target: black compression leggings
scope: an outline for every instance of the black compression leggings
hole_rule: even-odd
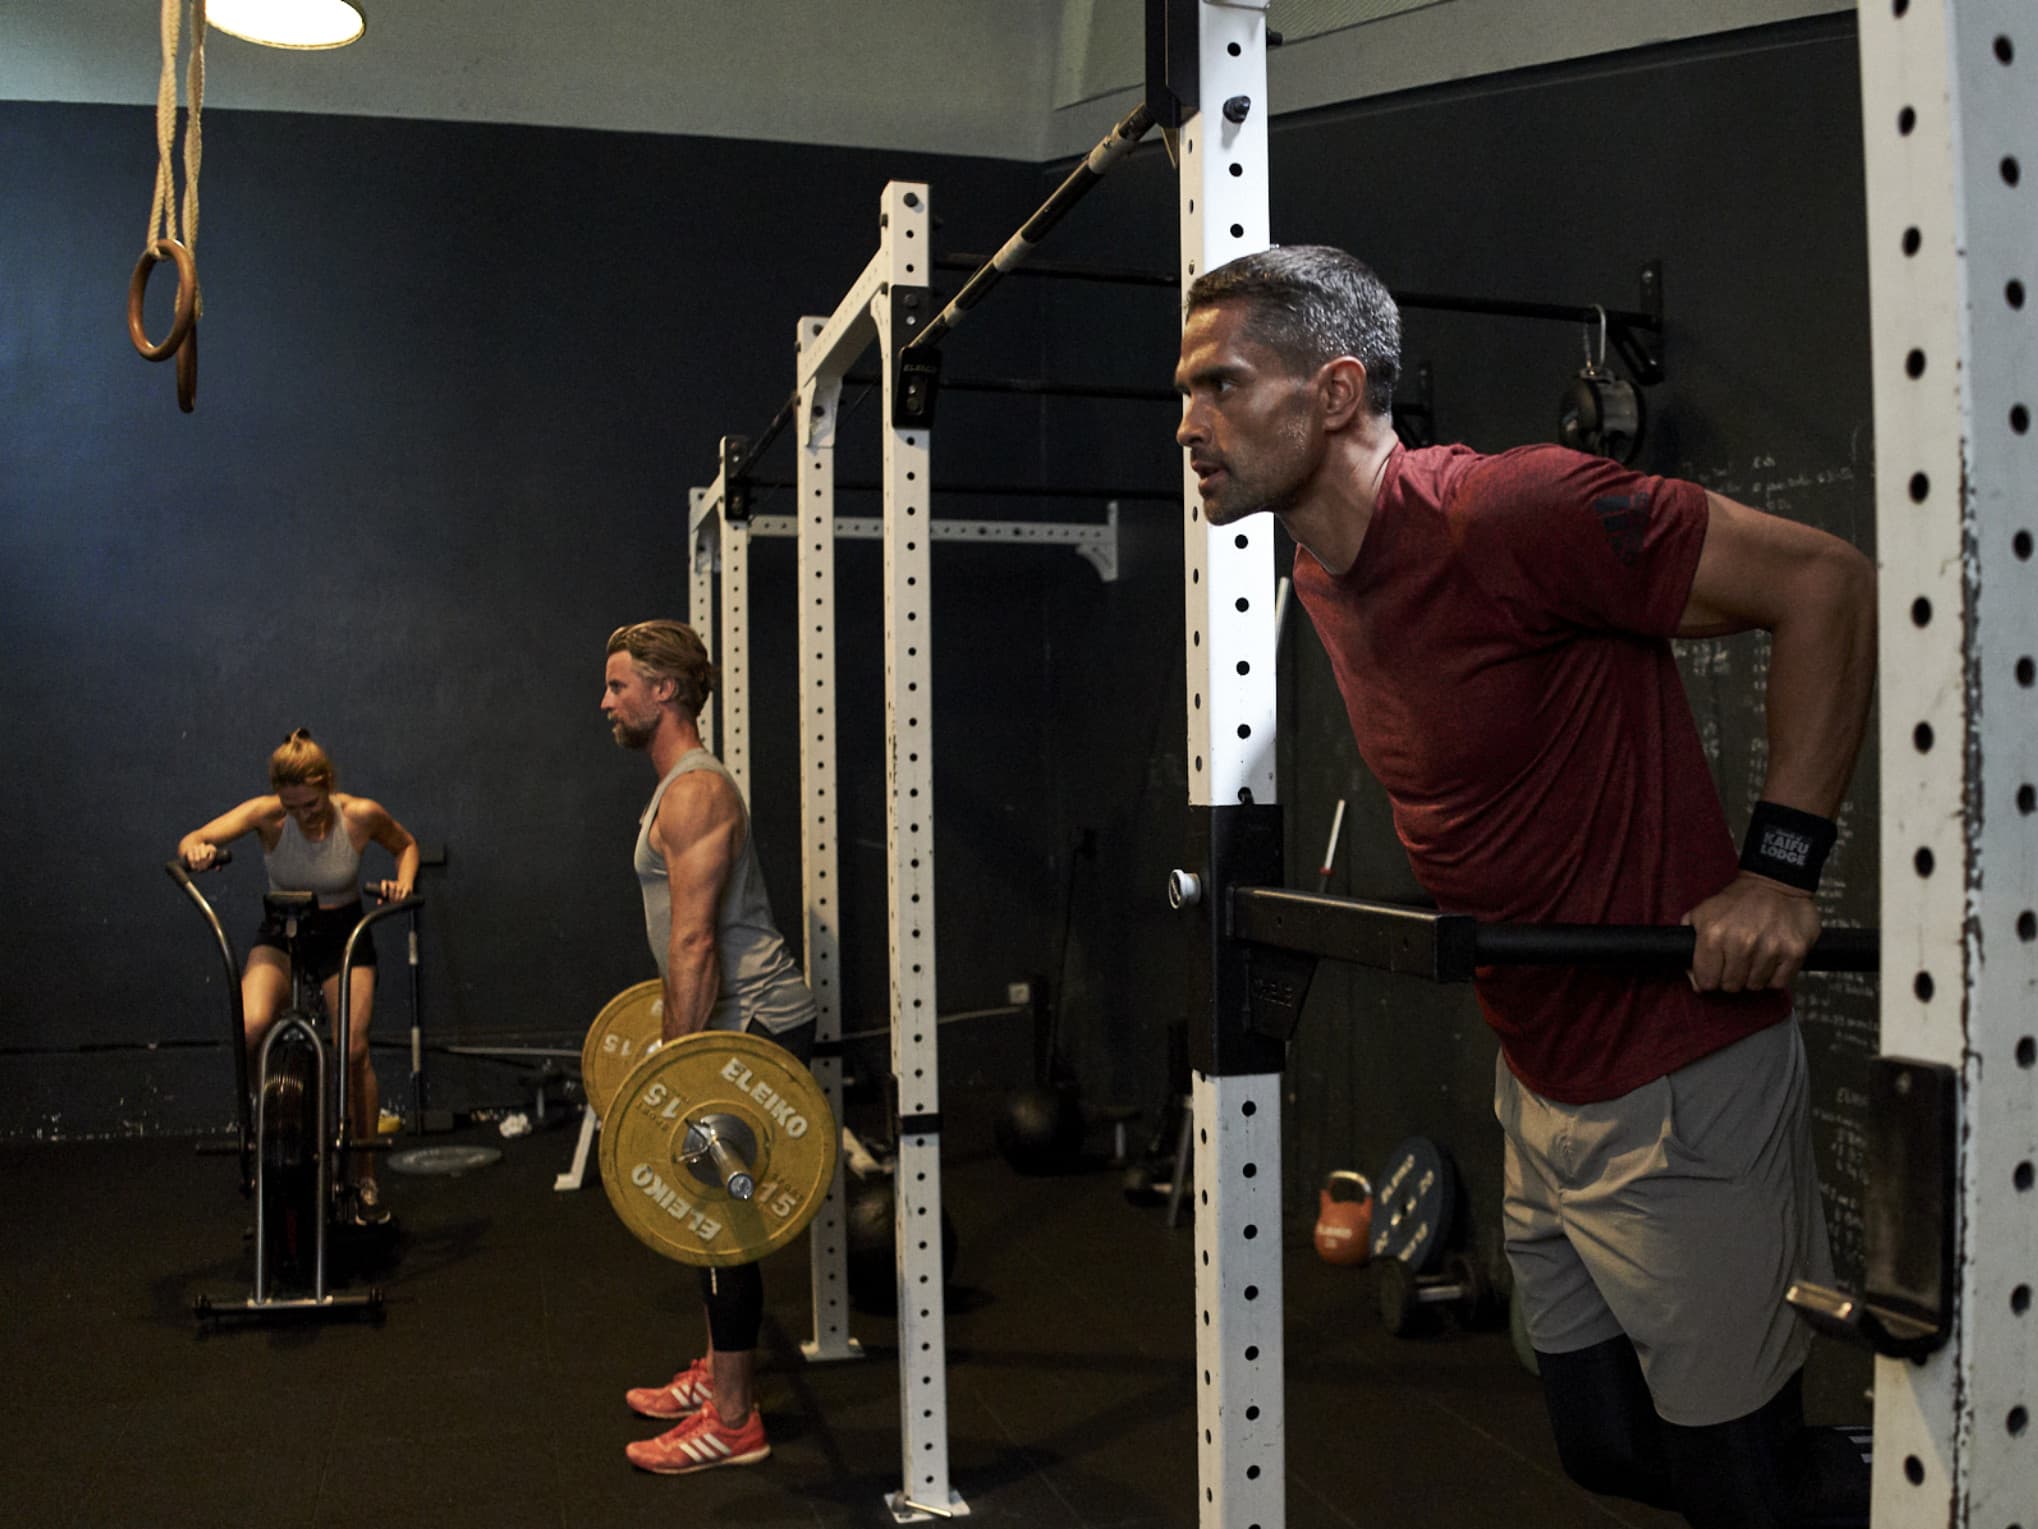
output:
[[[757,1264],[714,1269],[698,1269],[700,1287],[707,1310],[711,1341],[718,1352],[738,1353],[754,1349],[758,1343],[764,1305],[762,1274]],[[804,1064],[810,1060],[815,1036],[815,1024],[811,1022],[775,1035],[753,1022],[747,1030],[783,1046]]]
[[[1803,1422],[1801,1373],[1793,1376],[1773,1399],[1754,1412],[1722,1424],[1690,1427],[1669,1424],[1657,1416],[1631,1342],[1621,1337],[1569,1354],[1537,1354],[1559,1452],[1567,1474],[1589,1491],[1626,1497],[1682,1514],[1695,1529],[1784,1529],[1801,1524],[1837,1522],[1814,1511],[1849,1483],[1820,1480],[1817,1452]]]
[[[760,1334],[764,1302],[761,1270],[756,1263],[717,1269],[699,1268],[701,1293],[707,1309],[710,1337],[717,1352],[738,1353],[755,1349]]]

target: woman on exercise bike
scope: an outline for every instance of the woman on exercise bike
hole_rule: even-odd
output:
[[[360,873],[362,852],[370,842],[380,845],[396,860],[395,876],[381,884],[379,896],[391,902],[411,895],[421,858],[416,839],[376,801],[339,793],[332,761],[306,730],[299,728],[272,754],[268,770],[272,794],[251,798],[182,838],[177,851],[189,870],[203,870],[213,862],[219,848],[252,831],[260,836],[271,890],[315,893],[315,909],[298,923],[297,948],[308,979],[320,984],[329,1013],[338,1013],[340,964],[347,938],[362,916]],[[365,931],[356,945],[350,983],[348,1053],[351,1132],[357,1140],[373,1140],[379,1120],[379,1091],[367,1041],[374,1000],[376,958],[371,933]],[[253,1054],[289,996],[292,976],[281,920],[265,919],[253,941],[242,978],[246,1043]],[[356,1152],[349,1166],[353,1218],[364,1226],[387,1222],[370,1153]]]

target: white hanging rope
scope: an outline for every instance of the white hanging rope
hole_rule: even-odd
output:
[[[185,179],[180,209],[175,183],[174,158],[177,111],[177,66],[185,0],[161,0],[161,65],[156,115],[158,166],[144,249],[152,248],[160,238],[176,241],[195,254],[199,211],[198,188],[202,149],[201,122],[204,82],[205,0],[190,0],[192,41],[187,78],[188,113],[183,154]]]

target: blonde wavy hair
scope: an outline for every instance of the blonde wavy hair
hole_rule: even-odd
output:
[[[703,641],[692,628],[678,621],[662,619],[629,624],[616,629],[607,643],[608,655],[627,650],[638,673],[646,679],[669,679],[675,683],[674,702],[690,716],[697,718],[718,682],[718,670],[709,660]]]

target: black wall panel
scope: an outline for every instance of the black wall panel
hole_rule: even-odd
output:
[[[1275,120],[1271,153],[1273,237],[1280,243],[1331,242],[1354,250],[1399,290],[1573,304],[1637,307],[1643,262],[1664,262],[1667,382],[1646,391],[1651,421],[1640,464],[1830,530],[1873,554],[1872,438],[1857,57],[1851,17],[1763,30]],[[1180,949],[1156,879],[1183,833],[1180,541],[1175,511],[1144,514],[1145,550],[1103,602],[1063,611],[1094,653],[1085,704],[1056,711],[1057,755],[1097,790],[1128,880],[1091,935],[1115,960],[1096,969],[1088,1046],[1121,1059],[1129,1038],[1157,1093],[1161,1032],[1178,1004]],[[1470,1183],[1478,1237],[1491,1253],[1498,1237],[1499,1137],[1489,1109],[1495,1048],[1471,995],[1325,966],[1291,1053],[1285,1141],[1289,1214],[1313,1218],[1316,1186],[1329,1168],[1377,1169],[1402,1135],[1423,1131],[1449,1144]],[[1349,804],[1332,890],[1405,901],[1419,896],[1379,791],[1357,758],[1324,654],[1298,609],[1284,634],[1280,730],[1291,883],[1312,887],[1337,798]],[[1405,369],[1431,368],[1438,435],[1490,450],[1554,437],[1560,394],[1583,360],[1578,326],[1409,310],[1405,317]],[[1823,1175],[1842,1275],[1859,1270],[1862,1062],[1875,1043],[1873,986],[1853,979],[1813,978],[1801,983]],[[1681,645],[1686,683],[1733,822],[1743,822],[1761,781],[1766,637]],[[1055,295],[1049,341],[1067,371],[1154,382],[1169,374],[1176,319],[1167,302],[1109,290]],[[1158,148],[1142,150],[1072,223],[1056,254],[1171,270],[1176,260],[1175,177]],[[1165,419],[1127,425],[1102,409],[1061,411],[1052,438],[1059,456],[1166,483],[1180,470]],[[1877,782],[1871,732],[1827,877],[1829,922],[1875,923]]]
[[[193,919],[155,868],[181,830],[260,786],[263,753],[299,722],[331,741],[350,786],[381,797],[452,857],[429,920],[428,1013],[443,1034],[568,1034],[646,965],[625,858],[649,772],[615,755],[594,714],[600,641],[615,621],[685,605],[682,509],[720,434],[758,429],[790,386],[785,341],[798,314],[827,310],[868,257],[883,180],[929,178],[946,248],[993,248],[1066,169],[710,140],[224,113],[208,116],[202,257],[209,298],[199,414],[176,415],[168,370],[137,361],[120,333],[120,299],[145,210],[153,146],[146,110],[0,105],[10,173],[0,196],[1,768],[15,804],[0,833],[14,879],[0,981],[10,1133],[178,1128],[226,1118],[216,990]],[[1642,462],[1874,547],[1865,265],[1855,33],[1843,17],[1749,32],[1276,119],[1271,158],[1275,238],[1346,244],[1400,289],[1632,307],[1643,261],[1662,259],[1668,331]],[[1014,976],[1064,977],[1062,1047],[1093,1101],[1162,1102],[1185,951],[1162,890],[1185,834],[1179,508],[1136,498],[1121,503],[1121,578],[1106,584],[1066,554],[945,548],[935,566],[939,968],[945,1009],[996,1003]],[[1500,1152],[1488,1105],[1494,1049],[1469,995],[1324,968],[1288,1069],[1287,1191],[1299,1218],[1330,1167],[1375,1168],[1402,1134],[1432,1133],[1456,1151],[1491,1244]],[[1175,491],[1181,473],[1168,404],[948,396],[936,436],[937,476]],[[1167,291],[1012,281],[947,344],[949,370],[1166,386],[1178,323]],[[1317,640],[1297,611],[1284,636],[1281,769],[1293,882],[1310,885],[1337,798],[1349,803],[1334,890],[1406,899],[1419,893],[1349,736]],[[850,1023],[881,1023],[884,1001],[881,631],[874,545],[841,553],[844,973]],[[1438,434],[1489,450],[1549,437],[1584,338],[1575,326],[1411,311],[1405,360],[1431,368]],[[798,888],[790,546],[758,547],[753,605],[756,827],[781,915],[791,924]],[[1803,985],[1822,1159],[1843,1273],[1859,1265],[1860,1065],[1875,1043],[1872,988],[1828,978]],[[1136,152],[1054,235],[1052,257],[1174,269],[1175,177],[1156,144]],[[1685,677],[1732,816],[1744,815],[1761,777],[1763,640],[1687,644]],[[1876,918],[1875,767],[1860,768],[1827,884],[1840,922]],[[1099,504],[948,500],[943,516],[1096,517]],[[875,468],[876,398],[855,405],[842,435],[845,478]],[[1011,1050],[946,1033],[960,1076],[995,1086],[971,1060]],[[256,875],[231,872],[243,935]]]

